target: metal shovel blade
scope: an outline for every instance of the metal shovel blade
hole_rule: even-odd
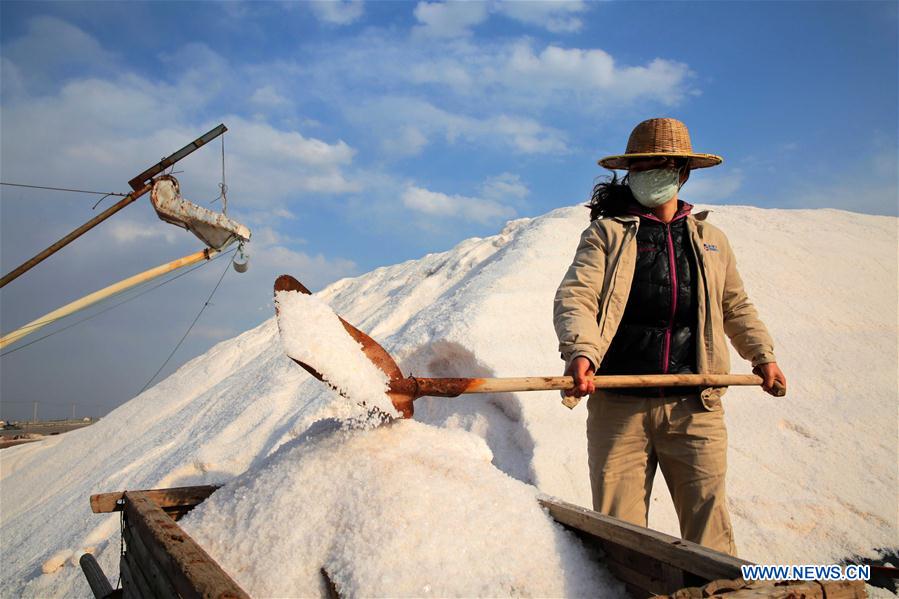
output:
[[[346,321],[338,315],[341,323],[348,334],[362,346],[363,353],[371,360],[373,364],[388,376],[390,387],[388,393],[395,408],[402,413],[405,418],[411,418],[413,414],[413,402],[416,397],[412,393],[394,389],[398,383],[402,386],[403,374],[394,360],[387,351],[369,336]],[[310,291],[300,282],[290,275],[282,275],[276,279],[274,286],[275,295],[278,291],[296,292],[311,295]],[[291,359],[320,381],[324,381],[322,375],[309,365],[292,357]],[[276,313],[278,309],[276,301]]]

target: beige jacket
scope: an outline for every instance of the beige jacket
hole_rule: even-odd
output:
[[[559,349],[567,365],[577,356],[585,356],[598,368],[618,328],[627,302],[636,263],[636,237],[640,218],[634,214],[594,220],[583,233],[573,261],[556,293],[554,303],[554,323],[559,341]],[[730,370],[730,359],[725,334],[743,358],[755,365],[776,361],[773,351],[773,341],[745,292],[729,242],[721,230],[706,221],[708,210],[686,217],[701,280],[697,286],[698,322],[695,331],[697,342],[697,365],[699,373],[727,374]],[[707,409],[716,409],[726,388],[709,388],[702,391],[702,400]]]

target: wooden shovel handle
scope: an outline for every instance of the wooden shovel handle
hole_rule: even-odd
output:
[[[574,385],[573,376],[553,376],[547,377],[492,378],[415,378],[411,377],[399,382],[412,384],[415,388],[401,391],[411,392],[415,397],[428,396],[452,397],[469,393],[489,393],[571,389]],[[593,376],[594,384],[598,388],[699,386],[708,387],[741,386],[761,386],[762,378],[755,375],[686,374],[674,375],[662,374],[660,375],[625,375]]]

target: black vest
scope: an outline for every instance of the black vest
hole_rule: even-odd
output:
[[[598,374],[637,374],[696,373],[696,346],[695,331],[697,320],[696,288],[697,278],[694,254],[684,216],[668,224],[642,216],[636,239],[637,255],[633,281],[620,325],[598,370]],[[623,389],[615,391],[645,395],[659,395],[661,390],[655,389]],[[694,391],[695,388],[668,389],[663,395],[681,394]]]

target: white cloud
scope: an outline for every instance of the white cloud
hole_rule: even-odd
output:
[[[76,27],[55,19],[34,19],[24,35],[3,45],[4,94],[2,107],[3,125],[2,147],[4,175],[18,179],[46,181],[47,172],[59,181],[114,190],[135,174],[224,120],[228,126],[226,159],[230,198],[240,204],[270,204],[285,197],[312,193],[337,194],[359,189],[344,172],[352,163],[356,151],[340,139],[332,142],[311,137],[288,125],[275,126],[264,119],[224,114],[211,123],[197,118],[198,114],[221,111],[217,104],[222,95],[253,81],[267,81],[271,74],[290,70],[278,65],[236,69],[206,45],[194,42],[171,50],[160,58],[171,66],[171,77],[148,79],[120,67],[103,75],[74,76],[70,73],[53,89],[36,91],[17,83],[18,93],[10,93],[5,84],[14,83],[19,73],[44,69],[40,55],[37,66],[25,50],[35,52],[44,47],[53,47],[58,37],[65,41],[64,47],[92,59],[111,61],[110,55],[93,38]],[[217,197],[221,170],[219,152],[206,150],[191,155],[179,165],[185,197],[199,203]],[[287,103],[276,83],[256,85],[251,101],[269,106]],[[303,124],[303,117],[291,119]]]
[[[382,146],[385,151],[393,155],[400,156],[414,156],[420,154],[428,142],[427,138],[418,128],[408,125],[400,128],[396,136],[392,137],[388,136],[383,137]]]
[[[475,1],[432,2],[422,1],[415,6],[414,15],[421,25],[415,28],[416,33],[427,36],[448,38],[469,36],[472,27],[485,21],[488,17],[488,6],[485,2]]]
[[[579,31],[584,23],[577,16],[587,11],[587,3],[581,0],[554,0],[550,1],[532,0],[527,1],[515,0],[503,0],[494,4],[493,8],[496,12],[520,22],[541,27],[555,33],[565,33]]]
[[[462,142],[509,149],[522,154],[560,154],[568,151],[566,138],[563,132],[541,124],[534,119],[501,114],[483,117],[476,117],[450,112],[423,100],[405,97],[384,97],[370,103],[348,108],[352,117],[359,121],[379,123],[386,148],[394,149],[405,148],[417,151],[435,136],[441,136],[447,143],[454,144]]]
[[[47,181],[46,173],[53,173],[53,180],[118,191],[126,180],[219,123],[198,121],[193,115],[216,97],[199,95],[194,81],[202,78],[199,64],[208,64],[217,71],[217,60],[207,54],[182,77],[170,83],[147,80],[126,72],[113,79],[93,78],[68,80],[58,91],[45,94],[26,94],[3,100],[3,134],[1,142],[4,176],[23,181]],[[281,129],[267,122],[235,115],[222,115],[230,131],[225,136],[229,197],[239,203],[264,204],[289,196],[313,193],[339,194],[359,189],[344,172],[352,163],[356,151],[342,140],[331,142],[303,135],[299,130]],[[199,203],[217,197],[221,170],[219,148],[194,153],[179,165],[185,197]]]
[[[22,74],[16,64],[4,56],[0,56],[0,95],[4,100],[18,96],[25,93],[25,82]]]
[[[462,64],[449,57],[449,59],[413,64],[408,72],[408,76],[415,84],[438,83],[449,86],[458,91],[468,91],[473,85],[472,76],[463,64]]]
[[[334,25],[348,25],[360,19],[364,11],[364,6],[362,0],[316,0],[308,3],[309,8],[318,19],[323,22]]]
[[[420,25],[415,28],[415,33],[431,37],[450,38],[470,37],[473,27],[484,22],[493,14],[499,14],[524,24],[540,27],[554,33],[568,33],[580,30],[583,24],[579,16],[587,10],[588,6],[583,0],[553,0],[549,1],[537,0],[502,0],[493,2],[452,0],[435,2],[421,1],[415,7],[414,14]]]
[[[567,149],[563,134],[559,131],[551,129],[542,125],[533,119],[501,115],[490,119],[485,122],[488,131],[496,132],[508,138],[516,150],[524,154],[543,153],[565,153]]]
[[[28,69],[19,69],[19,75],[30,84],[43,85],[56,83],[56,78],[75,68],[89,69],[92,73],[110,67],[115,63],[115,55],[104,49],[97,40],[77,27],[55,17],[47,16],[38,16],[28,20],[24,34],[3,45],[3,56],[10,61],[6,64],[28,64]]]
[[[525,198],[530,192],[529,188],[521,181],[519,176],[512,173],[506,172],[496,176],[488,178],[481,187],[481,194],[485,197],[493,199],[504,199],[506,198],[521,199]]]
[[[693,96],[695,76],[687,64],[659,57],[640,64],[623,64],[601,48],[567,48],[557,44],[542,44],[526,39],[483,42],[475,39],[427,40],[384,38],[375,33],[338,54],[322,55],[313,86],[327,89],[330,97],[352,97],[358,109],[358,89],[365,89],[368,96],[395,94],[398,88],[446,107],[462,108],[472,114],[491,110],[534,115],[537,110],[552,108],[571,114],[597,115],[634,108],[636,104],[676,105]]]
[[[110,237],[118,244],[126,244],[164,241],[168,244],[174,244],[183,232],[168,224],[161,221],[155,226],[150,226],[146,223],[120,217],[110,220],[106,228]]]
[[[283,246],[271,246],[273,247],[254,248],[253,260],[264,263],[266,270],[272,273],[293,273],[302,278],[304,283],[310,281],[309,285],[319,286],[325,283],[329,283],[341,278],[358,274],[359,270],[354,261],[340,258],[329,258],[321,254],[310,254],[303,252],[298,252]],[[267,284],[268,290],[276,277],[269,276],[263,279]]]
[[[235,116],[231,120],[234,125],[230,127],[240,143],[238,147],[241,153],[247,155],[266,156],[266,159],[276,162],[290,162],[317,167],[325,167],[349,164],[356,152],[340,139],[333,145],[318,139],[306,137],[296,131],[286,131],[280,130],[269,124],[246,120]]]
[[[512,208],[490,199],[468,197],[459,195],[448,195],[409,184],[402,196],[403,204],[410,209],[432,216],[440,216],[455,217],[482,223],[491,222],[515,216],[515,212]]]
[[[691,171],[689,180],[685,183],[682,192],[678,195],[692,202],[718,202],[728,199],[743,185],[743,173],[741,169],[736,168],[729,170],[716,171],[705,169]]]
[[[525,80],[531,87],[533,92],[549,96],[560,93],[603,92],[589,97],[596,103],[608,103],[611,98],[617,101],[649,98],[671,106],[681,101],[687,90],[686,82],[692,74],[686,64],[658,58],[643,66],[618,66],[611,55],[600,49],[561,48],[550,44],[537,54],[529,42],[519,42],[513,48],[504,67],[495,70],[497,80],[509,86],[516,86]]]
[[[264,107],[277,107],[289,104],[289,100],[279,93],[272,85],[266,85],[255,90],[249,99],[250,102]]]

